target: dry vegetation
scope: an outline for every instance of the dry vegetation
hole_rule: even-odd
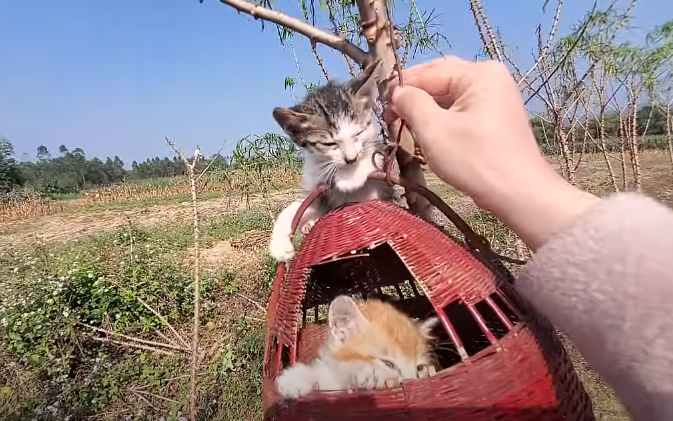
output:
[[[182,177],[169,178],[123,183],[110,186],[85,190],[78,198],[71,200],[55,200],[36,194],[18,195],[0,203],[0,227],[7,222],[18,221],[65,212],[77,212],[82,209],[157,205],[171,202],[188,200],[191,194],[190,181]],[[223,197],[245,202],[255,195],[264,195],[269,192],[291,186],[297,181],[297,172],[282,166],[267,168],[263,171],[251,171],[237,170],[207,174],[199,180],[198,189],[201,195],[206,198]]]

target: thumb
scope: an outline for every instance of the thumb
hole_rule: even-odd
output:
[[[394,113],[400,118],[406,121],[409,125],[417,130],[422,129],[436,120],[437,113],[443,109],[438,105],[432,96],[425,91],[412,86],[402,86],[395,88],[391,96],[391,103]]]

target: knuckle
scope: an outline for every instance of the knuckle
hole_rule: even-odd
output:
[[[501,76],[506,75],[509,77],[510,72],[506,65],[500,61],[494,60],[489,60],[487,61],[479,62],[478,65],[481,66],[482,70],[488,72],[492,74]]]

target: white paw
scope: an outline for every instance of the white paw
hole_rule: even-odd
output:
[[[309,221],[302,227],[301,232],[303,235],[307,235],[313,227],[315,225],[316,221]]]
[[[284,370],[280,375],[276,381],[279,392],[283,398],[290,399],[294,399],[311,393],[314,388],[314,385],[312,381],[313,374],[310,368],[303,364],[298,364]]]
[[[275,259],[280,262],[286,262],[290,260],[294,256],[295,252],[294,246],[289,237],[290,236],[280,235],[278,236],[273,236],[271,240],[269,245],[269,249],[271,256]]]
[[[372,367],[360,370],[355,377],[356,387],[360,389],[380,389],[399,386],[401,380],[396,373],[388,372],[387,370],[379,371]]]

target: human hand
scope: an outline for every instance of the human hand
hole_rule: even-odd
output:
[[[481,207],[490,210],[521,236],[531,248],[535,249],[596,201],[595,197],[571,186],[555,172],[542,156],[530,127],[519,89],[505,65],[494,61],[472,62],[450,57],[404,70],[404,87],[393,87],[389,106],[385,113],[386,121],[403,118],[413,133],[429,166],[441,179],[467,194]]]

